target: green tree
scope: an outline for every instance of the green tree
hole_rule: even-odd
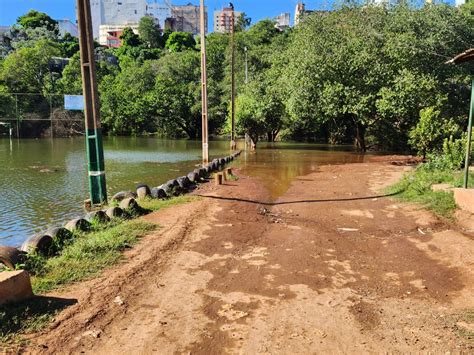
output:
[[[165,47],[171,52],[180,52],[189,49],[194,49],[196,45],[195,39],[191,33],[183,32],[172,32],[169,36],[166,42]]]
[[[136,47],[140,46],[142,42],[141,41],[139,35],[135,34],[132,28],[128,27],[126,27],[123,31],[122,36],[121,34],[120,39],[122,42],[122,46],[135,47]]]
[[[53,93],[54,85],[52,77],[49,69],[50,59],[55,56],[60,56],[60,51],[58,46],[47,41],[39,41],[32,47],[27,47],[19,49],[13,52],[5,58],[0,69],[0,83],[4,83],[8,87],[11,92],[30,93],[41,93],[46,94]]]
[[[163,44],[160,27],[159,26],[152,17],[148,16],[144,16],[146,17],[141,18],[139,24],[139,31],[140,37],[145,44],[150,48],[163,48]]]
[[[17,23],[24,29],[34,29],[42,27],[57,34],[59,33],[58,22],[54,20],[46,14],[35,10],[30,10],[27,14],[21,16],[17,19]]]

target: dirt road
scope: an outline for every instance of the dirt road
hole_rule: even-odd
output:
[[[474,243],[472,237],[461,233],[419,208],[380,195],[381,188],[397,179],[405,168],[378,162],[321,167],[319,171],[295,179],[288,191],[274,203],[268,203],[268,193],[259,180],[237,171],[240,179],[219,187],[209,185],[197,192],[204,197],[197,201],[149,215],[146,219],[160,224],[162,228],[152,235],[145,237],[140,245],[127,253],[126,260],[97,279],[76,285],[54,296],[77,299],[78,303],[63,311],[48,330],[31,338],[30,352],[87,353],[96,354],[169,353],[215,354],[225,353],[260,354],[395,352],[472,352],[474,348],[467,335],[473,330],[474,288]]]

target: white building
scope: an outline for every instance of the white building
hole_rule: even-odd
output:
[[[281,31],[283,31],[288,28],[290,27],[290,13],[283,13],[273,19],[276,21],[275,27]]]
[[[98,39],[100,36],[100,25],[112,25],[129,26],[131,27],[138,24],[141,18],[147,14],[147,0],[91,0],[91,8],[93,27],[94,38]]]
[[[166,20],[172,17],[172,6],[171,1],[167,0],[162,1],[156,0],[148,0],[146,11],[148,15],[154,18],[157,24],[159,24],[160,28],[163,29],[165,28]]]
[[[464,5],[466,2],[466,0],[456,0],[455,2],[457,7]]]
[[[67,33],[71,33],[70,34],[75,37],[78,37],[78,26],[74,23],[71,21],[67,19],[63,20],[55,20],[58,22],[59,32],[61,36],[63,36]]]

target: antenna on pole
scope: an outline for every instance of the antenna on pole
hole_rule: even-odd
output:
[[[206,30],[205,13],[204,0],[200,0],[200,24],[201,58],[201,76],[202,108],[202,159],[203,165],[209,163],[208,136],[208,115],[207,92],[207,81],[206,58]]]

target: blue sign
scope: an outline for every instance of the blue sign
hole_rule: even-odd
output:
[[[84,99],[83,95],[64,95],[64,106],[66,110],[78,110],[83,111],[84,109]]]

